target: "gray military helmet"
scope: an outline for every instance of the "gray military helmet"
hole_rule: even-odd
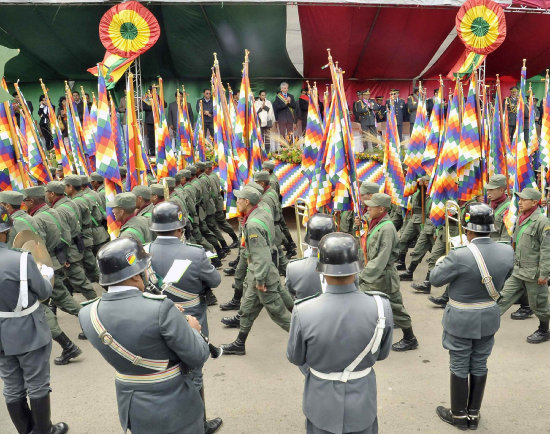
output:
[[[122,237],[109,242],[100,249],[97,255],[97,262],[100,274],[99,283],[104,286],[114,285],[139,274],[143,273],[150,266],[151,255],[145,252],[142,246],[135,239],[127,237]]]

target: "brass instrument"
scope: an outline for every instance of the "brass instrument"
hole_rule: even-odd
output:
[[[463,232],[462,225],[460,219],[460,215],[461,211],[460,207],[457,202],[449,200],[445,204],[444,210],[445,212],[445,224],[446,246],[446,255],[448,255],[452,246],[452,242],[450,232],[450,220],[457,222],[460,242],[460,245],[463,245]],[[453,216],[449,213],[454,211]]]
[[[163,188],[164,194],[164,200],[167,201],[169,200],[169,196],[170,196],[168,184],[166,178],[163,178],[162,181]]]
[[[305,217],[309,218],[309,208],[307,202],[301,198],[297,198],[294,205],[296,220],[296,224],[298,239],[298,252],[299,258],[303,258],[304,251],[302,245],[302,239],[303,241],[301,230],[302,232],[302,225]]]
[[[20,249],[30,253],[35,261],[39,268],[43,265],[53,268],[52,260],[48,252],[43,239],[38,235],[29,230],[23,230],[16,235],[13,242],[13,248]],[[53,287],[54,281],[54,277],[51,277],[50,282]]]

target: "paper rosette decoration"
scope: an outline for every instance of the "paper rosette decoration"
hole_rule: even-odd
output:
[[[491,0],[467,0],[459,10],[456,17],[456,27],[458,35],[468,51],[472,51],[478,54],[485,55],[489,54],[501,45],[506,36],[506,25],[504,12],[500,5]]]
[[[103,16],[100,22],[99,29],[99,33],[101,41],[108,52],[127,58],[136,56],[142,54],[154,45],[157,41],[160,35],[160,28],[157,20],[149,10],[136,1],[128,1],[117,5],[108,10]]]

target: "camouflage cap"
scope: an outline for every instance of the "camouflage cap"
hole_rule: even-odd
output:
[[[533,188],[524,188],[521,192],[517,192],[515,193],[519,198],[524,199],[535,200],[537,201],[541,199],[541,194],[537,189]]]
[[[165,177],[163,182],[167,182],[166,183],[169,189],[175,188],[176,184],[176,181],[174,177]]]
[[[38,186],[29,187],[23,190],[23,195],[24,193],[25,198],[32,197],[44,198],[45,196],[45,187],[42,185]]]
[[[190,172],[192,176],[195,176],[197,172],[197,169],[195,165],[190,165],[188,166],[187,167],[187,168]]]
[[[137,185],[132,189],[132,193],[137,197],[141,197],[146,200],[150,200],[151,198],[151,188],[148,186],[141,185]]]
[[[90,176],[91,180],[97,182],[103,183],[104,181],[104,180],[103,176],[102,176],[96,172],[92,172],[92,173]]]
[[[65,185],[76,186],[81,186],[82,184],[81,178],[80,175],[69,175],[64,177],[64,181]]]
[[[207,161],[205,162],[206,168],[212,168],[213,166],[213,162],[211,161]]]
[[[196,168],[201,171],[204,171],[206,167],[206,166],[205,162],[200,161],[196,163],[195,164]]]
[[[247,185],[252,187],[256,189],[260,194],[262,194],[264,193],[264,189],[261,185],[254,181],[249,181],[249,183]]]
[[[374,194],[379,192],[380,190],[380,185],[376,183],[368,181],[365,181],[361,184],[360,189],[360,194],[364,195],[365,194]]]
[[[263,162],[262,167],[264,169],[270,170],[274,170],[275,166],[275,164],[273,161],[267,160]]]
[[[270,180],[270,175],[268,171],[262,170],[263,171],[255,172],[254,175],[254,181],[257,182],[269,182]]]
[[[22,202],[24,197],[23,194],[17,191],[2,191],[4,192],[0,192],[0,203],[7,203],[5,204],[20,206]]]
[[[131,192],[126,192],[124,193],[120,193],[115,196],[114,200],[107,202],[107,207],[111,207],[113,208],[118,207],[126,209],[136,208],[136,201],[137,199],[135,194]]]
[[[188,169],[184,169],[180,171],[183,178],[190,179],[192,176],[191,171]]]
[[[499,174],[497,174],[490,177],[489,182],[485,185],[485,189],[489,190],[493,189],[502,188],[506,188],[507,186],[507,179],[505,175]]]
[[[90,180],[90,178],[86,175],[80,175],[81,179],[81,182],[83,186],[89,184]]]
[[[63,195],[65,191],[65,186],[63,182],[57,181],[50,181],[46,186],[46,191],[54,193],[58,195]]]
[[[181,182],[182,177],[183,178],[182,170],[179,170],[175,175],[175,181],[178,186]]]
[[[245,186],[239,190],[235,191],[234,193],[237,198],[240,198],[249,200],[252,205],[256,205],[259,203],[261,196],[259,192],[254,188],[250,186],[247,185]]]
[[[164,186],[161,184],[155,183],[157,184],[152,184],[150,187],[152,196],[153,195],[155,195],[159,197],[164,198]]]
[[[389,209],[391,206],[391,198],[389,195],[382,193],[375,193],[371,198],[371,199],[366,201],[365,203],[367,206],[374,207],[380,206]]]

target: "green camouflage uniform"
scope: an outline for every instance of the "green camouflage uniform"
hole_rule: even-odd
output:
[[[89,202],[83,195],[84,191],[77,191],[72,200],[72,204],[75,208],[75,215],[77,216],[81,226],[84,245],[83,259],[82,262],[88,279],[92,282],[98,282],[99,278],[99,274],[95,257],[93,250],[93,238],[91,213],[90,209]],[[76,287],[75,290],[79,291]]]
[[[217,224],[219,228],[226,233],[231,237],[233,241],[237,241],[238,239],[233,228],[229,223],[226,218],[226,214],[224,208],[224,197],[221,188],[220,179],[216,173],[212,172],[208,176],[212,189],[213,197],[215,205],[215,212],[214,216]]]
[[[149,223],[146,217],[140,216],[133,216],[122,225],[120,229],[119,238],[126,237],[132,238],[144,245],[152,241],[151,232],[149,227]]]

